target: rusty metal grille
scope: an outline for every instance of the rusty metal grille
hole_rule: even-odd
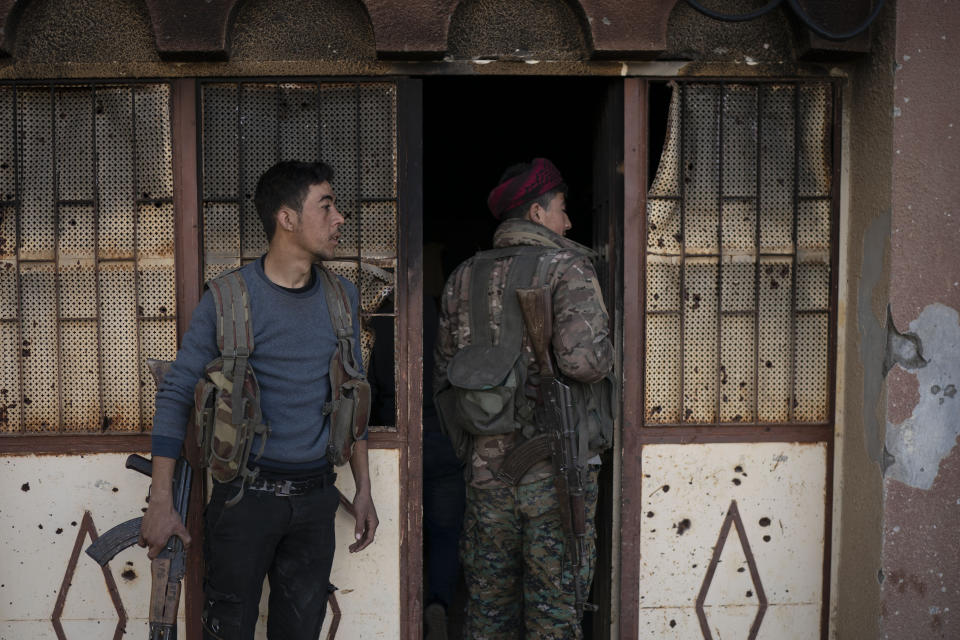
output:
[[[363,323],[362,354],[367,367],[375,336],[366,326],[371,316],[391,317],[396,334],[396,307],[383,305],[395,289],[398,233],[397,144],[397,85],[392,82],[328,82],[318,81],[227,82],[213,81],[202,84],[203,223],[204,275],[205,280],[259,258],[268,247],[253,200],[257,180],[264,171],[279,160],[325,161],[335,169],[333,184],[339,209],[345,217],[336,259],[326,265],[355,284],[360,292]]]
[[[176,350],[176,329],[170,117],[170,90],[168,84],[0,84],[0,346],[4,365],[0,372],[0,434],[137,432],[149,429],[153,412],[153,382],[145,366],[145,356],[172,359]]]
[[[833,313],[831,291],[833,203],[833,87],[828,83],[731,83],[673,82],[663,153],[647,197],[645,418],[650,425],[827,423],[832,362],[828,354]]]

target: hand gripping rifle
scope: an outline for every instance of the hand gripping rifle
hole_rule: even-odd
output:
[[[186,553],[181,539],[177,536],[171,536],[163,549],[151,563],[151,592],[149,618],[149,640],[176,640],[177,634],[176,620],[182,580],[186,569]],[[143,518],[139,517],[127,521],[112,528],[99,537],[86,549],[86,553],[103,567],[120,552],[138,542]],[[188,461],[182,455],[175,464],[172,492],[173,496],[173,506],[185,524],[187,516],[193,471]],[[125,466],[149,477],[152,473],[152,462],[139,455],[133,454],[127,458]],[[147,361],[159,385],[165,371],[159,361]]]
[[[176,622],[181,583],[186,567],[186,553],[179,536],[171,536],[164,548],[151,563],[152,582],[149,618],[149,640],[176,640]],[[138,542],[143,517],[138,517],[117,525],[103,534],[86,549],[86,553],[103,567],[121,551]],[[192,477],[192,469],[186,459],[182,457],[177,460],[174,473],[173,489],[174,507],[182,519],[186,520]],[[134,454],[127,458],[126,467],[151,476],[151,462],[141,456]]]
[[[574,419],[570,388],[560,379],[551,357],[552,320],[551,287],[545,286],[534,289],[516,289],[522,314],[539,367],[541,379],[539,386],[538,421],[550,446],[550,454],[555,474],[555,485],[574,578],[576,614],[579,620],[585,610],[596,610],[595,606],[587,602],[581,578],[581,568],[590,561],[587,556],[585,492],[583,480],[584,474]],[[543,435],[528,442],[532,443]]]

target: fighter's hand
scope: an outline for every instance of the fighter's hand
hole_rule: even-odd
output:
[[[363,550],[373,542],[379,522],[370,491],[356,493],[353,504],[355,517],[355,542],[349,546],[349,552],[354,553]]]
[[[162,551],[170,537],[175,535],[181,538],[185,547],[190,547],[191,538],[179,515],[173,508],[171,503],[151,502],[143,518],[138,543],[140,547],[148,547],[148,557],[152,560]]]

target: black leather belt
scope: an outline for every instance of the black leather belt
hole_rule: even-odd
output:
[[[325,488],[333,485],[336,478],[335,472],[330,472],[324,475],[303,479],[276,479],[258,478],[246,487],[249,491],[260,491],[269,492],[281,497],[302,495],[312,490]],[[240,487],[240,479],[229,483],[236,486]]]

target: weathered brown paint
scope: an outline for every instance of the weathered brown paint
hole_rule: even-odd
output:
[[[894,89],[893,169],[895,181],[892,196],[891,274],[890,301],[895,325],[904,331],[927,305],[936,302],[960,310],[960,293],[955,242],[960,236],[960,216],[955,207],[960,198],[960,185],[956,178],[960,160],[960,123],[956,111],[960,91],[955,83],[945,83],[940,79],[955,76],[954,58],[960,51],[955,35],[960,32],[960,11],[925,11],[923,3],[906,1],[897,14],[896,78]]]
[[[934,6],[912,0],[897,2],[892,111],[892,176],[889,269],[889,302],[892,321],[898,330],[928,333],[922,324],[925,311],[938,304],[955,312],[960,309],[960,261],[956,258],[960,237],[960,184],[956,181],[960,160],[960,125],[956,111],[960,90],[955,82],[944,82],[945,77],[955,77],[954,61],[960,53],[956,38],[960,25],[960,13],[954,5]],[[960,450],[953,440],[951,452],[937,462],[918,454],[908,462],[909,451],[897,451],[897,465],[937,466],[937,475],[928,489],[917,487],[889,476],[884,479],[883,535],[880,633],[886,637],[954,638],[960,633],[960,554],[956,552],[960,513],[956,490],[960,482]],[[918,375],[895,367],[886,377],[886,414],[887,444],[914,412],[958,412],[954,397],[937,396],[928,383],[918,389]],[[954,356],[925,343],[923,355],[930,363]],[[944,436],[923,431],[931,426],[921,419],[915,425],[914,438],[931,440]],[[943,388],[956,380],[942,380]]]
[[[202,3],[188,0],[177,2],[171,2],[167,0],[144,0],[148,8],[156,42],[156,47],[162,58],[169,59],[226,59],[229,54],[229,40],[233,19],[239,0],[206,0]]]
[[[76,435],[51,433],[46,435],[7,435],[0,437],[0,455],[73,455],[80,454],[146,452],[150,451],[150,435],[133,433],[121,435],[108,434],[104,435]]]
[[[643,444],[662,444],[666,443],[681,444],[730,442],[802,442],[807,443],[828,441],[832,436],[833,425],[778,425],[769,426],[757,425],[712,425],[708,426],[642,427],[641,440]]]
[[[85,511],[59,591],[58,596],[51,618],[51,622],[57,636],[58,640],[67,640],[61,621],[67,597],[80,556],[84,544],[88,537],[91,543],[97,540],[98,536],[90,511]],[[117,614],[117,624],[114,631],[113,640],[120,640],[125,633],[127,618],[114,577],[108,566],[101,567],[110,598]]]
[[[171,134],[173,139],[175,252],[178,345],[189,326],[189,320],[200,299],[201,266],[199,240],[199,216],[197,98],[197,82],[188,78],[173,81],[171,88]],[[194,542],[187,554],[187,569],[184,579],[184,608],[187,640],[200,640],[202,633],[200,615],[203,609],[203,517],[206,473],[195,475],[200,481],[192,484],[188,510],[187,527]],[[184,446],[184,454],[195,470],[201,469],[200,450],[195,446]],[[196,442],[196,425],[190,420],[185,438],[186,443]]]
[[[389,57],[441,57],[447,46],[447,34],[451,18],[459,0],[365,0],[365,4],[374,28],[377,49],[380,54]]]
[[[887,421],[894,424],[898,424],[909,418],[920,399],[919,383],[916,374],[895,365],[887,375]]]
[[[400,451],[400,505],[404,520],[400,524],[401,592],[401,621],[400,636],[404,638],[422,638],[423,595],[422,590],[422,405],[423,385],[422,289],[423,281],[422,246],[423,239],[422,136],[422,83],[418,80],[401,80],[398,89],[398,166],[399,219],[397,299],[403,302],[398,317],[399,355],[397,385],[400,413],[397,432]]]
[[[198,152],[199,139],[198,126],[198,106],[196,81],[190,77],[172,81],[171,119],[172,147],[174,175],[175,248],[178,344],[187,330],[192,312],[200,301],[202,275],[200,238]]]
[[[735,528],[748,566],[752,584],[756,593],[758,608],[750,628],[747,640],[755,640],[768,606],[768,601],[759,574],[755,557],[751,549],[744,525],[735,500],[731,502],[719,533],[710,562],[697,598],[695,608],[704,640],[714,640],[705,613],[704,606],[731,527]]]
[[[828,392],[828,406],[826,415],[831,422],[831,432],[826,439],[826,461],[823,566],[821,621],[821,639],[828,640],[831,631],[832,572],[833,562],[834,490],[836,458],[837,394],[838,327],[840,312],[839,290],[840,248],[841,184],[843,153],[843,84],[839,81],[834,81],[832,95],[832,143],[831,156],[832,164],[831,192],[830,265],[829,321],[827,386]]]
[[[641,512],[640,502],[642,476],[641,459],[641,432],[644,405],[642,377],[642,364],[645,360],[644,345],[645,332],[641,302],[645,296],[641,262],[645,253],[645,232],[647,177],[647,144],[648,84],[645,80],[631,78],[624,81],[624,180],[623,263],[624,273],[623,312],[623,368],[622,429],[623,433],[621,519],[622,535],[620,549],[621,558],[620,603],[620,639],[631,640],[637,638],[639,619],[639,585]]]
[[[941,461],[938,478],[929,490],[916,489],[895,481],[886,481],[883,569],[881,612],[883,633],[889,638],[956,638],[956,609],[960,587],[960,574],[958,570],[957,531],[960,526],[960,508],[957,504],[957,488],[960,484],[960,447],[955,447],[949,456]]]
[[[227,60],[230,56],[234,19],[241,4],[238,0],[145,0],[154,37],[156,53],[164,60]],[[583,27],[591,43],[589,57],[604,58],[648,59],[655,57],[667,48],[668,20],[678,0],[580,0],[574,4],[586,23]],[[406,59],[439,58],[447,51],[449,30],[452,15],[465,0],[362,0],[374,32],[377,54],[383,58]],[[869,0],[859,0],[853,9],[838,12],[829,8],[835,4],[830,0],[809,0],[805,4],[816,19],[827,28],[839,31],[849,27],[850,17],[860,15],[858,10],[870,5]],[[29,0],[0,0],[0,55],[12,55],[20,13]],[[801,50],[811,57],[866,51],[865,37],[840,44],[805,34]]]

